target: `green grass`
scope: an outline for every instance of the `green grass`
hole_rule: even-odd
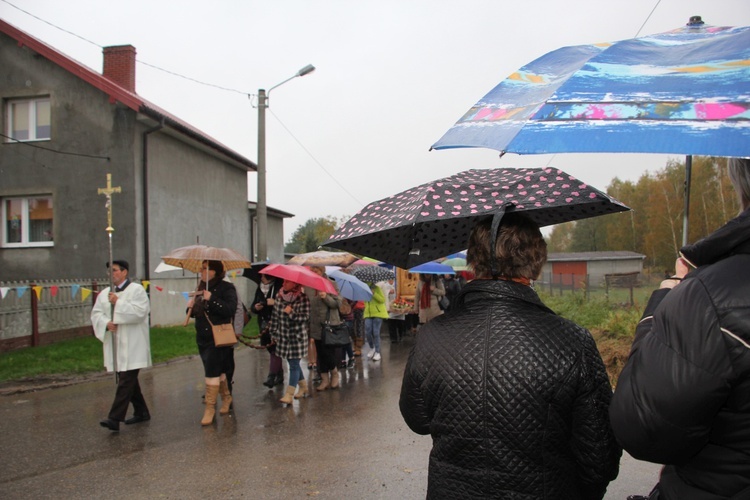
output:
[[[20,349],[0,354],[0,382],[36,377],[59,375],[78,375],[105,370],[103,366],[102,343],[93,336],[65,341],[45,346]],[[193,325],[185,326],[154,327],[150,332],[152,359],[154,364],[189,355],[196,355],[198,351],[195,341],[195,330]],[[256,335],[258,330],[256,318],[254,317],[243,330],[246,335]]]

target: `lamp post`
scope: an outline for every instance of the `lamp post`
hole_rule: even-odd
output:
[[[266,175],[265,148],[266,144],[265,117],[265,111],[269,104],[269,97],[272,90],[295,78],[304,76],[314,71],[315,66],[308,64],[291,77],[272,87],[267,91],[264,89],[259,89],[258,94],[258,150],[257,173],[257,206],[256,210],[258,243],[258,260],[262,261],[268,259],[267,248],[267,214],[266,191]]]

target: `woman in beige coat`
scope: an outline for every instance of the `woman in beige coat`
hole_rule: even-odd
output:
[[[446,293],[442,280],[437,275],[427,274],[420,274],[415,297],[415,307],[418,312],[420,325],[426,323],[435,317],[443,314],[443,311],[439,308],[438,302]]]

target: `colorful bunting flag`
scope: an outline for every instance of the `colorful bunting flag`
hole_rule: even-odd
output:
[[[18,297],[18,298],[22,298],[25,293],[28,289],[29,287],[27,286],[23,286],[25,287],[17,287],[16,289]]]
[[[82,297],[81,301],[85,301],[89,296],[92,292],[92,290],[85,288],[81,288],[81,292]]]
[[[40,286],[34,286],[33,289],[36,294],[38,299],[41,299],[42,287]]]
[[[75,298],[77,294],[80,287],[80,285],[74,284],[71,287],[71,297],[74,298]]]
[[[0,297],[4,299],[10,289],[9,287],[0,287]]]
[[[50,287],[50,292],[52,297],[56,297],[58,293],[59,289],[58,286],[54,285]]]
[[[142,280],[141,283],[145,290],[148,291],[148,286],[149,288],[150,281],[146,280]]]

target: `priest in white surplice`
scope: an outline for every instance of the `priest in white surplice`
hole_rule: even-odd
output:
[[[117,433],[121,420],[128,424],[133,424],[150,420],[150,415],[138,381],[139,369],[152,366],[149,329],[149,319],[150,305],[148,297],[142,285],[129,281],[129,264],[123,260],[114,260],[112,266],[113,292],[107,287],[99,293],[91,314],[91,319],[95,334],[103,343],[104,363],[107,371],[118,371],[118,384],[115,397],[108,418],[100,422],[101,426]],[[116,366],[113,362],[112,339],[115,332],[117,361]],[[133,418],[125,419],[128,407],[131,402],[134,408]],[[111,315],[111,309],[114,304],[114,320]]]

